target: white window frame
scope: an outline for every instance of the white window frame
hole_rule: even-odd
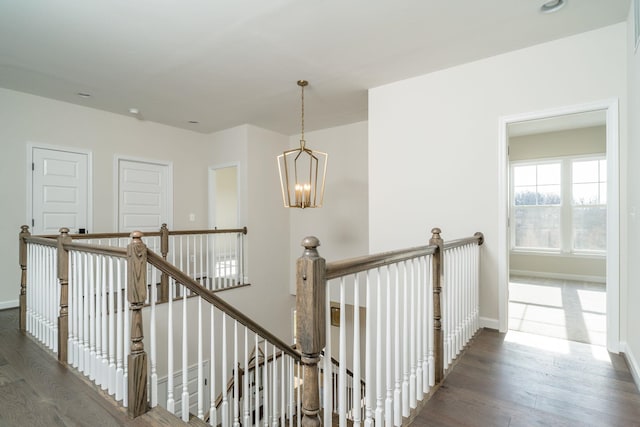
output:
[[[602,258],[606,256],[606,250],[573,250],[573,211],[574,207],[572,193],[572,165],[574,161],[606,160],[606,153],[593,154],[522,160],[523,161],[512,161],[510,165],[510,200],[509,209],[510,218],[515,219],[514,188],[514,171],[515,167],[557,163],[561,163],[561,173],[560,236],[560,249],[529,247],[516,247],[515,243],[516,229],[515,223],[510,227],[510,249],[512,253],[525,254],[537,254],[571,256],[586,258]]]

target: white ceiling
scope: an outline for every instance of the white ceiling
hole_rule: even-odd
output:
[[[567,6],[555,14],[543,15],[538,10],[545,0],[151,0],[0,0],[0,86],[126,115],[130,107],[138,108],[143,119],[202,132],[210,132],[248,123],[290,135],[299,132],[299,78],[311,81],[305,92],[306,124],[308,131],[367,119],[367,89],[421,74],[613,24],[626,19],[630,0],[568,0]],[[78,91],[92,94],[88,99],[78,97]]]

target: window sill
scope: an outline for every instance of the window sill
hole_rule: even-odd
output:
[[[562,257],[572,258],[593,259],[606,259],[606,253],[569,252],[551,251],[538,250],[528,249],[511,249],[510,253],[514,255],[528,255],[539,256]]]

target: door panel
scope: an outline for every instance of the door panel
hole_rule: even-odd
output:
[[[169,190],[169,165],[138,161],[119,159],[118,167],[119,171],[118,220],[118,227],[120,232],[143,231],[158,231],[162,223],[168,223],[170,215]]]
[[[72,233],[77,233],[81,228],[86,230],[88,223],[88,154],[51,149],[38,148],[34,147],[32,151],[32,202],[33,216],[32,225],[34,234],[58,234],[60,227],[68,227]]]

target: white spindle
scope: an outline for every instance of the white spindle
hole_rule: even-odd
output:
[[[77,297],[76,293],[77,283],[77,279],[76,275],[78,266],[76,260],[76,251],[69,251],[69,282],[68,286],[69,302],[68,306],[69,326],[68,349],[67,348],[68,359],[68,363],[72,366],[77,368],[76,350],[77,336],[77,322],[76,324],[77,316]]]
[[[240,423],[239,390],[239,372],[238,343],[238,321],[234,319],[234,346],[233,351],[234,355],[233,372],[233,376],[234,380],[233,385],[233,397],[234,401],[233,410],[233,423],[234,427],[239,427]]]
[[[158,405],[158,385],[157,362],[157,332],[156,327],[157,309],[156,305],[157,297],[157,285],[159,281],[157,275],[158,270],[154,267],[151,267],[151,286],[149,298],[150,302],[150,346],[149,353],[151,373],[150,378],[150,404],[152,408]]]
[[[250,373],[249,369],[248,346],[248,328],[244,326],[244,371],[242,388],[243,392],[242,394],[243,398],[243,409],[244,413],[243,418],[243,426],[250,426],[250,411],[249,407],[251,394],[250,395],[249,383],[249,379]]]
[[[116,370],[116,362],[115,357],[116,347],[115,342],[116,338],[115,336],[116,332],[115,327],[116,314],[115,299],[115,285],[114,264],[119,260],[111,258],[109,260],[109,274],[108,272],[109,280],[109,311],[108,309],[109,317],[109,345],[108,343],[109,351],[108,384],[109,394],[113,395],[115,394]]]
[[[384,384],[382,370],[382,349],[383,337],[382,320],[383,316],[382,307],[382,271],[379,267],[377,270],[376,305],[376,390],[376,394],[377,398],[376,402],[375,419],[375,426],[382,426],[384,421]],[[370,316],[368,312],[366,316]],[[367,383],[369,380],[367,377]]]
[[[211,362],[210,393],[210,401],[209,424],[212,426],[217,426],[216,389],[216,366],[215,325],[215,313],[214,306],[210,304],[210,358]]]
[[[186,288],[182,287],[183,298],[182,317],[182,383],[181,406],[181,417],[183,421],[188,422],[189,418],[189,410],[190,404],[189,400],[188,383],[188,330],[187,313],[188,309],[187,302],[187,295]]]
[[[89,370],[89,377],[92,381],[96,379],[96,322],[96,316],[97,284],[96,275],[94,275],[96,263],[96,259],[94,256],[90,256],[89,271],[90,281],[90,285],[88,297],[90,302],[89,307],[90,346],[89,361],[88,360]]]
[[[116,400],[119,401],[123,399],[123,390],[124,386],[123,379],[124,372],[123,365],[124,335],[124,331],[123,318],[126,305],[124,302],[125,296],[122,291],[123,289],[123,285],[122,264],[125,260],[118,259],[116,264],[117,268],[116,282],[117,296],[117,314],[116,319],[117,327],[117,336],[116,340],[117,344],[116,355]]]
[[[272,347],[273,354],[272,352],[272,394],[271,392],[272,400],[272,427],[278,427],[278,399],[279,391],[278,393],[277,368],[276,351],[276,347],[274,344]]]
[[[409,384],[410,375],[409,344],[411,340],[409,333],[409,317],[410,313],[409,304],[409,286],[407,272],[407,260],[403,263],[398,265],[398,269],[402,264],[403,277],[401,286],[404,298],[403,311],[402,351],[403,369],[402,394],[402,414],[404,417],[408,417],[410,412],[409,401],[409,393],[410,389]]]
[[[346,310],[345,279],[343,276],[340,280],[340,317],[339,340],[339,362],[340,360],[338,377],[339,415],[339,421],[340,427],[346,427],[346,414],[347,410],[346,403],[346,365],[345,361],[347,360],[346,337]]]
[[[366,272],[366,306],[365,349],[365,401],[366,405],[365,420],[365,427],[373,427],[374,407],[374,398],[373,385],[374,379],[372,371],[373,367],[372,359],[374,353],[372,341],[373,325],[373,315],[374,315],[372,303],[373,293],[370,277],[371,271]],[[380,317],[380,313],[376,312],[376,317]]]
[[[100,285],[100,291],[102,295],[100,299],[100,329],[102,330],[100,334],[101,342],[100,364],[98,368],[101,377],[100,382],[103,390],[106,390],[109,384],[109,381],[107,376],[109,372],[109,361],[107,344],[109,339],[109,333],[107,327],[107,257],[103,256],[101,257],[102,265],[102,282]]]
[[[395,385],[393,398],[394,402],[393,415],[394,413],[394,425],[400,426],[402,421],[402,381],[401,364],[402,360],[401,355],[400,325],[401,319],[400,320],[401,311],[400,302],[401,298],[400,294],[399,271],[399,265],[395,265],[395,278],[394,282],[395,294],[395,306],[394,317],[395,331],[394,335],[395,339],[394,345],[395,351],[394,359]]]
[[[222,419],[222,426],[226,427],[230,426],[229,419],[228,400],[226,379],[228,374],[227,365],[227,350],[226,327],[226,314],[222,312],[222,368],[221,379],[222,401],[221,405]]]
[[[324,372],[323,379],[323,402],[324,406],[323,415],[324,420],[332,420],[333,408],[334,408],[333,403],[334,395],[333,390],[332,367],[331,359],[332,357],[332,338],[331,333],[332,329],[331,322],[331,292],[329,283],[328,281],[325,296],[325,323],[326,339],[323,362],[323,368]],[[300,385],[298,385],[298,390],[300,389]]]
[[[421,257],[415,260],[413,268],[416,276],[416,284],[415,282],[416,294],[415,302],[416,308],[416,316],[415,320],[417,324],[415,335],[416,340],[414,357],[416,358],[416,401],[422,401],[424,395],[423,388],[424,390],[423,351],[422,341],[423,339],[423,331],[426,326],[425,315],[425,309],[427,308],[422,305],[423,300],[422,296],[425,291],[426,282],[423,279],[421,262],[425,257]]]
[[[127,408],[128,404],[128,355],[130,351],[130,323],[131,313],[130,313],[127,295],[128,295],[127,267],[127,263],[123,262],[123,277],[122,281],[123,287],[123,295],[125,299],[125,305],[126,309],[124,315],[124,353],[125,357],[123,359],[124,368],[123,381],[123,406]]]
[[[362,400],[360,383],[361,385],[360,336],[360,300],[359,275],[356,273],[354,280],[354,294],[353,337],[353,375],[351,387],[353,395],[353,404],[349,407],[352,408],[353,425],[357,427],[361,425],[361,410]],[[346,358],[340,360],[340,365],[346,365]]]
[[[405,306],[405,311],[409,311],[410,318],[409,343],[409,351],[406,359],[408,360],[410,369],[409,376],[408,404],[409,408],[416,408],[417,404],[416,377],[416,349],[416,309],[415,311],[416,295],[415,270],[413,260],[409,261],[405,261],[405,268],[410,270],[409,284],[409,289],[404,288],[408,294],[410,290],[409,310]],[[405,270],[405,275],[407,274]]]
[[[264,340],[264,355],[263,378],[263,390],[264,394],[263,399],[263,423],[264,427],[269,427],[269,399],[270,395],[269,391],[268,370],[268,366],[267,362],[268,356],[268,345],[267,340]]]
[[[258,426],[260,421],[259,418],[259,413],[261,404],[260,399],[260,384],[262,380],[260,376],[259,349],[259,338],[257,334],[255,334],[255,341],[254,346],[255,350],[254,369],[254,392],[255,396],[254,413],[254,425]],[[264,388],[264,382],[263,385]]]

